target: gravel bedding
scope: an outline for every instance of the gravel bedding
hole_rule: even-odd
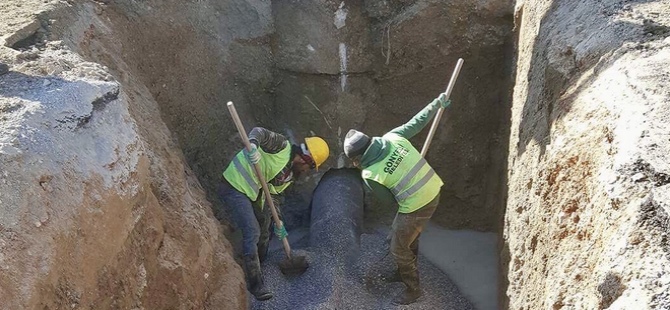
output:
[[[391,255],[386,255],[388,247],[386,237],[389,231],[387,227],[379,227],[361,235],[360,245],[340,245],[349,248],[347,252],[357,255],[333,255],[333,253],[341,253],[339,249],[309,248],[308,243],[307,229],[294,231],[292,243],[294,255],[306,255],[311,267],[302,275],[294,277],[285,277],[280,271],[277,263],[283,259],[283,253],[276,239],[272,241],[271,251],[262,268],[267,286],[274,294],[274,298],[264,302],[259,302],[250,297],[252,309],[434,309],[474,309],[471,303],[463,296],[449,278],[439,269],[422,256],[419,257],[419,267],[422,284],[423,296],[414,304],[407,306],[394,306],[391,301],[395,295],[400,293],[405,287],[400,283],[384,283],[379,276],[393,269],[393,261]]]

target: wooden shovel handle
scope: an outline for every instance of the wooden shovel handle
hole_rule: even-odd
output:
[[[260,164],[257,163],[253,165],[257,177],[262,186],[266,201],[270,208],[275,224],[281,229],[284,223],[280,220],[273,201],[271,198],[269,188],[260,168]],[[251,145],[243,125],[237,113],[233,102],[228,102],[227,106],[235,124],[238,132],[244,144],[246,151],[251,152]],[[290,259],[291,257],[291,248],[287,238],[282,238],[285,255]]]
[[[440,107],[435,117],[421,152],[422,157],[425,157],[427,153],[432,140],[436,131],[438,125],[443,113],[444,108]],[[451,93],[457,78],[460,72],[463,62],[464,62],[462,58],[459,58],[457,62],[456,66],[453,72],[447,88],[444,93],[447,99],[449,99]]]

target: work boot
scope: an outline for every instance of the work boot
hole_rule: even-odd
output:
[[[265,287],[261,272],[260,264],[258,255],[248,255],[244,257],[246,275],[247,285],[249,291],[257,300],[262,301],[270,299],[273,297],[273,294]]]
[[[397,305],[407,305],[412,303],[416,301],[422,294],[420,287],[419,278],[419,274],[416,266],[409,265],[411,266],[399,266],[398,270],[401,280],[405,284],[406,288],[404,292],[400,294],[394,299],[393,303]]]
[[[402,280],[398,271],[399,270],[394,268],[393,270],[386,273],[381,276],[382,281],[389,283],[397,282],[401,282]]]
[[[393,300],[393,304],[398,305],[408,305],[413,303],[417,300],[422,296],[422,293],[420,289],[414,290],[407,289],[402,293],[401,293]]]

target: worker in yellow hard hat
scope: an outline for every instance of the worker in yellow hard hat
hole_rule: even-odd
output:
[[[253,167],[257,162],[267,182],[271,194],[277,195],[283,192],[295,179],[313,169],[317,170],[329,156],[329,148],[326,142],[320,137],[308,137],[299,145],[293,145],[282,135],[260,127],[254,127],[248,135],[251,145],[251,151],[241,150],[232,160],[223,173],[218,190],[219,197],[231,210],[234,224],[242,231],[244,263],[248,289],[258,300],[266,300],[272,298],[272,293],[266,289],[261,275],[260,262],[266,257],[270,234],[271,214],[268,208],[263,207],[265,197],[261,194],[262,186],[256,176]],[[281,238],[285,237],[285,229],[277,235],[284,234]]]

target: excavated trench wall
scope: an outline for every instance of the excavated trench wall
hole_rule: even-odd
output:
[[[502,266],[509,285],[504,293],[511,309],[669,308],[670,265],[668,247],[669,104],[668,83],[670,4],[666,1],[518,1],[513,25],[512,1],[449,2],[428,0],[390,1],[242,1],[60,1],[22,30],[29,33],[10,37],[18,47],[29,47],[41,36],[60,40],[85,59],[108,67],[83,70],[82,77],[119,80],[120,94],[143,142],[132,183],[141,185],[137,196],[110,199],[106,205],[146,205],[146,215],[134,224],[129,213],[123,213],[124,238],[110,255],[116,263],[94,260],[84,277],[74,276],[77,263],[71,263],[39,280],[33,276],[19,282],[23,268],[2,279],[3,289],[12,283],[43,289],[48,293],[23,305],[34,305],[50,298],[54,307],[71,302],[102,304],[130,289],[140,295],[115,301],[125,306],[141,302],[158,307],[167,303],[206,305],[212,300],[233,300],[242,291],[240,273],[206,210],[209,206],[182,161],[177,145],[213,203],[218,204],[214,189],[222,170],[240,144],[223,103],[234,100],[248,129],[258,124],[287,134],[297,141],[313,132],[328,139],[333,154],[322,171],[342,164],[341,144],[347,129],[356,128],[377,136],[401,124],[442,91],[458,57],[466,61],[452,97],[454,104],[448,110],[427,158],[446,182],[435,221],[447,228],[498,231],[505,204]],[[91,260],[88,250],[97,247],[94,225],[105,219],[89,215],[80,221],[62,220],[52,211],[48,217],[37,215],[17,232],[3,227],[3,248],[23,254],[34,270],[41,263],[24,251],[38,249],[16,244],[18,236],[31,236],[33,227],[48,231],[37,239],[64,236],[60,245],[77,253],[74,262]],[[15,53],[2,59],[23,72],[71,78],[67,73],[40,72],[32,66],[88,67],[80,61],[63,64],[58,55]],[[10,187],[46,199],[45,188],[81,179],[31,174]],[[287,198],[297,222],[308,206],[309,196],[321,174],[316,174],[294,187]],[[169,291],[180,296],[170,300],[150,299],[165,293],[171,283],[191,283],[223,265],[231,267],[208,282]],[[191,243],[204,244],[206,260],[191,266],[196,257],[186,255],[175,262],[164,255],[187,252]],[[369,218],[390,219],[394,209],[371,205]],[[141,274],[145,267],[147,290],[140,279],[122,283],[113,281]],[[100,296],[78,296],[86,287],[98,287]],[[77,239],[72,223],[84,223],[84,239]],[[29,92],[49,84],[27,76],[33,86]],[[215,291],[214,285],[232,282],[230,291]],[[516,50],[512,48],[512,27],[516,27]],[[422,144],[425,133],[412,140],[417,146]],[[69,254],[58,252],[51,256],[64,260]],[[71,240],[90,240],[85,246]],[[19,111],[5,106],[2,113]],[[20,292],[4,289],[15,297]]]
[[[503,206],[505,158],[509,114],[508,82],[512,2],[492,1],[476,3],[444,3],[440,1],[272,1],[151,1],[141,2],[121,0],[104,4],[84,3],[64,10],[62,18],[54,17],[57,35],[87,58],[108,66],[125,84],[132,84],[129,77],[146,86],[159,104],[160,114],[215,205],[219,205],[215,190],[221,172],[240,144],[224,105],[229,99],[236,103],[248,129],[258,124],[289,135],[296,142],[311,134],[323,136],[330,143],[332,156],[324,168],[343,165],[342,140],[348,128],[357,128],[373,135],[380,135],[403,123],[444,90],[458,57],[465,58],[465,65],[452,96],[454,104],[446,113],[428,158],[445,181],[441,205],[434,219],[448,228],[497,231]],[[294,222],[303,223],[309,219],[300,216],[309,207],[310,195],[320,174],[305,179],[290,191],[288,199],[294,210],[287,210],[287,216],[295,215]],[[427,130],[412,140],[418,147],[422,144]],[[392,208],[378,206],[379,213],[393,214]]]
[[[242,119],[250,130],[254,124],[272,127],[273,80],[273,60],[269,43],[274,27],[269,2],[236,0],[228,1],[122,1],[104,3],[85,2],[60,11],[63,15],[55,21],[62,33],[56,34],[85,57],[108,66],[123,82],[131,87],[138,84],[145,86],[159,104],[159,114],[173,134],[173,139],[180,145],[189,164],[207,191],[210,199],[217,207],[216,186],[223,170],[231,157],[242,146],[225,106],[228,100],[235,102]]]
[[[29,291],[39,288],[51,292],[31,301],[16,298],[17,305],[45,304],[55,307],[65,304],[143,305],[151,308],[173,305],[209,306],[226,299],[242,307],[240,269],[230,262],[230,250],[208,215],[209,203],[202,201],[201,188],[189,176],[194,172],[220,218],[227,218],[220,210],[215,187],[226,164],[241,145],[223,103],[234,100],[248,129],[257,124],[288,134],[295,142],[310,134],[320,134],[331,144],[331,157],[322,170],[344,164],[341,152],[343,136],[350,127],[378,136],[405,122],[444,89],[457,58],[465,58],[465,65],[452,96],[454,103],[445,116],[428,158],[445,181],[442,203],[434,219],[447,228],[497,231],[503,204],[509,103],[507,92],[512,1],[480,1],[476,3],[450,3],[428,0],[404,1],[257,1],[253,0],[199,1],[67,1],[5,3],[11,33],[2,33],[7,49],[1,56],[13,71],[72,80],[93,78],[118,82],[121,103],[141,140],[138,156],[143,159],[131,183],[143,188],[143,196],[126,198],[134,204],[152,206],[144,219],[152,223],[124,221],[124,231],[134,231],[113,240],[126,246],[106,254],[117,262],[100,261],[91,267],[92,276],[74,276],[76,261],[89,261],[96,252],[75,241],[71,249],[79,253],[71,268],[48,269],[44,282],[19,280],[23,269],[17,269],[10,280],[3,278],[3,294],[20,294],[5,288],[14,283]],[[297,222],[302,220],[320,173],[301,182],[286,196]],[[395,210],[386,206],[372,207],[371,219],[383,214],[388,221]],[[52,180],[77,183],[80,178],[47,177],[36,183],[43,187]],[[88,66],[80,58],[106,66],[99,70],[85,69],[80,73],[71,69]],[[76,61],[57,55],[60,49],[74,50]],[[45,55],[43,40],[63,40],[49,45],[54,55]],[[65,222],[54,233],[70,231],[77,222]],[[203,275],[208,282],[183,286],[170,283],[193,283]],[[207,253],[194,251],[190,245],[204,245]],[[83,291],[99,292],[99,296],[80,297]],[[425,132],[412,141],[418,146],[423,143]],[[97,241],[94,230],[80,231]],[[92,218],[92,229],[105,218]],[[30,221],[20,233],[30,235]],[[173,299],[161,299],[163,292],[171,292]],[[122,203],[104,202],[100,205],[128,205]],[[199,257],[209,257],[203,262],[192,264]],[[128,280],[135,274],[144,275],[138,280]],[[77,236],[66,235],[65,244]],[[45,253],[48,260],[60,255]],[[119,215],[131,217],[131,209]],[[132,240],[151,240],[150,245]],[[147,251],[135,255],[139,246]],[[35,83],[27,92],[38,91]],[[188,167],[182,163],[182,152]]]
[[[518,59],[515,82],[509,157],[509,187],[504,238],[509,286],[506,292],[511,309],[670,309],[669,195],[670,151],[670,93],[667,86],[670,73],[670,3],[666,1],[525,1],[517,3]]]
[[[9,65],[0,74],[0,276],[0,309],[144,308],[155,309],[219,308],[222,303],[236,309],[247,306],[242,271],[232,258],[232,249],[214,218],[204,192],[160,116],[155,95],[135,69],[139,65],[124,57],[142,46],[116,41],[114,35],[129,29],[112,27],[112,15],[106,15],[100,4],[89,2],[54,2],[32,1],[2,2],[0,13],[0,43],[0,63]],[[81,55],[110,67],[83,60]]]
[[[312,132],[325,137],[331,146],[332,154],[329,165],[346,164],[342,151],[342,141],[347,131],[352,127],[377,137],[404,123],[445,89],[457,58],[464,58],[465,64],[452,95],[454,103],[447,112],[432,145],[428,159],[445,181],[440,207],[434,217],[438,223],[453,229],[498,230],[503,203],[505,161],[509,115],[508,68],[511,58],[505,58],[510,46],[512,2],[506,1],[488,1],[473,3],[430,1],[276,1],[272,3],[276,31],[272,38],[273,53],[276,63],[275,71],[276,91],[274,100],[280,128],[290,128],[299,138]],[[372,218],[392,218],[394,210],[388,206],[376,206],[367,213]],[[411,141],[419,147],[423,144],[427,130]],[[308,196],[314,185],[303,186],[303,197]]]

